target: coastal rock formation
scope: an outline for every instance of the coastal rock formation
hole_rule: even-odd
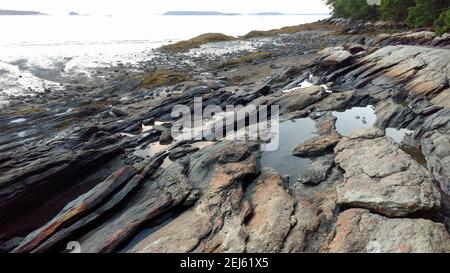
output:
[[[336,81],[341,82],[356,88],[361,88],[368,85],[375,86],[380,86],[387,88],[402,86],[413,96],[433,97],[444,91],[449,84],[448,79],[450,72],[450,49],[425,47],[419,46],[398,45],[396,46],[387,46],[379,49],[369,55],[357,59],[350,63],[346,66],[332,73],[326,77],[326,81]]]
[[[340,140],[341,136],[337,134],[327,134],[327,135],[315,137],[308,140],[294,148],[293,155],[301,157],[307,157],[320,156],[332,150]]]
[[[450,237],[444,226],[444,225],[421,219],[391,219],[375,214],[363,209],[351,209],[344,212],[339,215],[336,223],[336,232],[332,241],[328,247],[328,252],[341,253],[445,253],[450,253]]]
[[[246,247],[246,252],[253,253],[257,252],[268,253],[279,252],[283,249],[284,240],[288,234],[292,226],[296,222],[292,222],[291,215],[293,214],[295,205],[293,197],[286,191],[282,177],[272,170],[268,170],[260,176],[256,182],[256,187],[251,196],[251,202],[253,205],[253,215],[247,225],[249,235]]]
[[[390,217],[406,216],[417,211],[424,211],[439,208],[441,197],[438,190],[434,185],[432,176],[428,171],[403,151],[391,140],[384,137],[382,132],[375,129],[367,129],[353,133],[350,137],[344,137],[335,148],[336,156],[336,162],[345,172],[345,183],[337,188],[338,204],[348,206],[366,208]]]
[[[312,87],[300,88],[296,88],[285,93],[276,101],[276,104],[280,105],[281,111],[295,111],[302,110],[308,106],[312,104],[325,98],[328,94],[323,87],[317,86],[310,86]]]
[[[334,154],[330,154],[324,156],[313,159],[311,164],[305,172],[300,176],[299,181],[300,182],[307,185],[317,185],[326,180],[331,171],[334,164]]]
[[[224,142],[217,145],[209,146],[192,157],[187,178],[190,184],[201,192],[201,196],[194,207],[184,212],[166,225],[148,236],[131,248],[128,252],[242,252],[245,247],[246,232],[242,225],[245,218],[250,214],[250,205],[244,197],[243,183],[248,176],[256,176],[259,172],[256,152],[255,147],[244,144]],[[187,225],[191,228],[186,229]]]
[[[346,50],[343,46],[338,46],[340,47],[328,48],[324,49],[316,53],[320,56],[318,61],[319,61],[322,66],[329,68],[334,68],[339,66],[350,60],[352,57],[352,53]]]
[[[346,29],[328,27],[292,33],[292,28],[283,29],[287,34],[274,37],[245,39],[231,37],[218,44],[206,44],[205,36],[178,44],[175,51],[154,49],[154,58],[140,68],[146,74],[117,67],[104,85],[70,87],[59,92],[45,92],[32,98],[20,97],[11,99],[11,106],[0,117],[0,218],[8,220],[0,222],[0,252],[65,252],[67,243],[74,240],[81,244],[81,252],[126,252],[241,253],[290,252],[449,252],[450,208],[450,165],[449,62],[446,36],[436,38],[426,32],[369,37],[363,33],[388,26],[388,23],[353,23],[331,19],[327,21],[343,25]],[[246,140],[208,139],[215,133],[240,122],[254,130],[248,115],[256,113],[258,106],[280,105],[280,121],[308,126],[279,132],[293,140],[286,149],[279,147],[293,171],[286,171],[259,159],[271,155],[262,149],[267,139]],[[191,117],[187,115],[179,119],[171,116],[175,105],[184,105],[187,113],[213,106],[224,111],[228,105],[242,105],[242,109],[218,113],[206,119],[199,130],[191,130],[203,140],[178,140],[170,134],[172,129]],[[338,133],[347,128],[372,126],[351,111],[364,109],[376,112],[375,128],[356,131],[345,137]],[[411,130],[402,141],[387,136],[393,128]],[[223,118],[237,115],[239,119],[223,123]],[[251,55],[271,56],[254,60]],[[202,98],[202,108],[193,102]],[[241,51],[240,44],[253,48]],[[396,136],[400,139],[403,133],[401,129]]]
[[[422,31],[418,32],[410,31],[409,32],[405,32],[390,34],[381,34],[369,41],[369,45],[387,46],[390,45],[420,45],[437,46],[442,47],[450,44],[450,36],[448,33],[443,35],[442,37],[436,36],[435,32],[427,31]]]
[[[448,195],[450,195],[450,155],[449,151],[450,145],[450,121],[449,123],[450,115],[450,110],[441,110],[441,111],[432,115],[427,118],[422,126],[415,132],[416,136],[415,137],[420,139],[421,144],[424,155],[426,156],[428,168],[433,174],[435,178],[440,184],[442,190]]]

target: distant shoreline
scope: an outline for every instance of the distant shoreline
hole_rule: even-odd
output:
[[[264,12],[244,14],[240,13],[226,13],[214,11],[169,11],[162,14],[160,15],[167,16],[308,16],[327,15],[331,15],[328,13],[292,13],[270,12]]]
[[[28,11],[10,10],[0,10],[0,16],[18,16],[31,15],[36,16],[49,15],[47,14],[36,11]]]

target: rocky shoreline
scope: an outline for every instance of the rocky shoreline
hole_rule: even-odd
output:
[[[187,51],[174,53],[157,50],[154,58],[142,66],[143,72],[120,68],[110,68],[104,80],[28,96],[12,97],[0,116],[0,218],[9,220],[0,224],[0,252],[62,252],[70,241],[80,242],[82,252],[434,252],[450,252],[450,36],[437,37],[427,30],[412,30],[383,23],[358,23],[332,18],[303,31],[205,44]],[[302,140],[301,131],[286,130],[295,143],[282,155],[291,171],[285,174],[261,148],[262,141],[172,141],[169,130],[176,122],[170,115],[174,105],[187,105],[194,111],[194,97],[201,97],[204,105],[280,106],[280,121],[289,129],[289,122],[310,122],[313,132]],[[368,117],[353,116],[347,121],[340,120],[336,113],[367,107],[373,108],[375,123],[367,124]],[[409,134],[398,143],[387,130],[408,130]],[[345,134],[340,128],[342,122],[358,123],[357,129]],[[386,34],[383,30],[390,27],[398,28],[396,33]]]

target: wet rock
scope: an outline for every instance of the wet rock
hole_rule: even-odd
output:
[[[250,177],[255,176],[259,173],[259,165],[257,159],[257,147],[244,143],[224,141],[208,146],[191,156],[188,179],[192,185],[200,190],[201,196],[194,207],[188,210],[142,240],[128,251],[131,252],[238,252],[243,252],[245,248],[245,243],[248,233],[243,224],[251,211],[250,204],[246,201],[242,183]]]
[[[367,48],[361,44],[357,44],[349,43],[350,44],[345,44],[344,47],[347,50],[353,55],[366,50]]]
[[[375,108],[375,112],[377,116],[377,119],[374,126],[378,128],[383,129],[390,127],[396,128],[407,127],[409,124],[415,117],[412,110],[409,108],[399,104],[390,99],[381,101],[377,104]]]
[[[337,118],[330,112],[326,112],[326,113],[316,120],[315,127],[317,129],[317,133],[320,135],[325,135],[329,134],[333,135],[334,134],[338,134],[337,130],[336,129],[336,124]]]
[[[450,88],[447,88],[431,100],[432,103],[443,107],[447,110],[450,109]]]
[[[446,45],[448,42],[446,38],[437,38],[434,32],[428,31],[421,31],[419,32],[408,32],[396,33],[389,35],[390,34],[385,34],[377,36],[376,38],[372,40],[371,44],[376,45],[382,46],[395,45],[433,45],[438,46],[436,45],[442,46]]]
[[[318,57],[318,61],[322,67],[334,68],[340,66],[344,64],[352,58],[353,54],[348,51],[341,46],[337,46],[339,47],[326,48],[322,50],[317,53]]]
[[[350,209],[340,214],[336,223],[336,229],[334,237],[328,248],[329,252],[349,253],[353,253],[357,252],[362,253],[446,253],[450,252],[450,238],[444,225],[421,219],[391,219],[375,214],[363,209]]]
[[[337,188],[338,204],[348,206],[367,208],[390,217],[403,216],[411,214],[417,211],[425,211],[440,208],[440,197],[438,189],[434,186],[432,176],[427,170],[403,151],[391,140],[382,136],[383,132],[376,129],[365,129],[354,133],[349,137],[343,138],[335,148],[336,157],[335,161],[345,172],[345,183]]]
[[[66,153],[46,147],[43,151],[24,151],[23,155],[17,152],[15,161],[9,163],[13,166],[20,163],[23,166],[18,170],[9,166],[1,166],[4,171],[0,181],[0,206],[8,206],[12,204],[16,206],[22,206],[30,201],[22,200],[22,196],[32,191],[37,192],[43,187],[47,187],[51,184],[57,186],[63,187],[65,183],[73,183],[82,173],[87,174],[89,169],[103,164],[124,151],[120,143],[115,143],[118,145],[111,145],[105,144],[105,140],[101,139],[93,142],[89,142],[84,146],[78,147],[79,151],[76,153]],[[66,177],[62,182],[61,177]],[[91,148],[85,150],[82,148]]]
[[[305,157],[309,157],[320,156],[325,154],[333,150],[333,149],[340,140],[341,136],[337,134],[332,134],[328,135],[325,135],[312,138],[308,140],[294,148],[292,153],[294,156]]]
[[[143,119],[142,125],[147,126],[149,126],[154,125],[155,121],[155,119],[153,118],[149,118],[144,120]]]
[[[316,102],[324,98],[328,95],[323,87],[317,86],[311,86],[313,87],[299,88],[283,94],[276,102],[276,104],[280,105],[281,111],[295,111],[302,110],[307,107]]]
[[[432,132],[423,137],[421,141],[422,150],[425,156],[426,156],[428,169],[433,173],[434,177],[440,184],[441,188],[446,194],[450,195],[450,139],[449,135],[450,131],[450,122],[448,122],[446,127],[442,128],[438,131]]]
[[[314,104],[314,109],[318,111],[328,111],[345,109],[345,108],[349,107],[354,97],[354,91],[343,91],[345,92],[333,93],[329,94],[327,97],[320,101]]]
[[[133,167],[128,166],[114,173],[103,182],[99,184],[92,190],[66,205],[66,207],[54,218],[48,223],[39,229],[33,232],[25,238],[22,242],[13,252],[29,252],[56,232],[62,227],[73,221],[81,216],[101,202],[109,194],[129,180],[129,179],[137,173]]]
[[[187,155],[198,151],[200,149],[196,147],[192,147],[191,145],[184,145],[179,147],[172,149],[169,154],[169,158],[174,161],[175,160],[179,159]]]
[[[254,100],[259,97],[266,95],[271,91],[271,87],[268,85],[264,85],[255,89],[245,90],[240,90],[228,98],[224,105],[238,105],[240,104],[244,105]]]
[[[139,134],[142,130],[142,126],[139,124],[134,124],[128,127],[123,130],[124,133]]]
[[[12,251],[15,248],[21,243],[24,238],[20,237],[15,237],[6,242],[1,245],[0,246],[0,252],[5,253]]]
[[[159,142],[162,144],[166,144],[171,143],[173,139],[172,138],[171,131],[169,130],[164,130],[163,133],[162,131],[159,139]]]
[[[130,200],[125,208],[106,221],[106,223],[91,232],[86,236],[80,239],[82,251],[88,253],[109,252],[113,251],[122,243],[133,236],[140,226],[166,212],[170,209],[181,204],[190,194],[193,190],[189,182],[184,174],[184,168],[175,163],[165,170],[155,179],[150,178],[142,182],[143,186],[140,190],[137,195]]]
[[[113,106],[110,110],[110,111],[114,116],[119,117],[124,117],[129,115],[128,113],[118,108],[114,107]]]
[[[387,46],[377,50],[368,56],[356,59],[348,64],[346,67],[337,71],[332,71],[327,80],[331,81],[339,78],[339,82],[348,84],[355,88],[360,88],[366,86],[379,86],[384,88],[395,87],[401,84],[411,95],[418,96],[436,96],[445,89],[449,85],[448,80],[450,58],[449,49],[417,46],[399,45],[394,46]]]
[[[302,174],[298,180],[301,184],[310,185],[314,186],[319,184],[327,179],[334,164],[334,155],[326,155],[321,157],[313,159],[311,164],[306,171]]]
[[[426,116],[433,114],[443,109],[444,107],[436,105],[433,105],[420,110],[421,111],[416,112],[416,114]]]

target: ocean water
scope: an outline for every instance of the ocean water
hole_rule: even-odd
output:
[[[0,39],[0,100],[6,95],[12,95],[42,91],[46,88],[57,88],[62,78],[80,73],[87,76],[96,68],[112,66],[120,63],[133,65],[152,58],[151,49],[170,43],[190,38],[208,32],[218,32],[235,36],[244,35],[252,30],[266,30],[316,21],[328,17],[327,15],[250,16],[172,16],[151,15],[144,17],[54,16],[0,16],[0,24],[2,28]]]

